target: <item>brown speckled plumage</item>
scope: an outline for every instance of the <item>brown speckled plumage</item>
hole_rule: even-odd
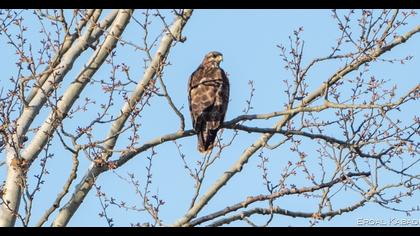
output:
[[[205,57],[202,63],[192,74],[189,80],[188,86],[189,102],[189,106],[194,128],[197,133],[198,139],[198,150],[201,152],[206,152],[212,149],[218,131],[222,126],[228,106],[229,96],[229,82],[224,70],[219,67],[220,62],[222,59],[222,54],[218,52],[209,52]]]

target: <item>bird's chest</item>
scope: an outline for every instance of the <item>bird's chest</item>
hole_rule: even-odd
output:
[[[221,69],[213,68],[207,68],[203,70],[202,70],[198,77],[200,82],[216,83],[221,82],[221,78],[222,76],[220,70]]]

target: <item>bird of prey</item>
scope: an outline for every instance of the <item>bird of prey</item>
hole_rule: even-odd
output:
[[[188,84],[188,92],[189,106],[194,130],[197,132],[198,142],[197,148],[201,152],[209,152],[213,147],[216,136],[218,131],[222,126],[228,106],[229,98],[229,82],[224,70],[220,67],[220,63],[223,59],[223,55],[219,52],[214,51],[206,54],[202,62],[198,67],[191,75]]]

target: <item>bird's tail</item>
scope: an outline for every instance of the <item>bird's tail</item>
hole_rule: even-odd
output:
[[[217,129],[213,130],[214,129],[205,129],[198,132],[198,150],[202,153],[210,151],[213,148],[215,139],[218,131]]]

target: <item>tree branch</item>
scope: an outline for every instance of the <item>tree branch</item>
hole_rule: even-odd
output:
[[[106,141],[104,145],[106,150],[112,150],[115,145],[118,138],[117,134],[124,126],[125,122],[136,105],[142,97],[148,84],[155,76],[159,65],[167,56],[174,40],[170,33],[166,33],[163,37],[155,56],[149,66],[144,73],[143,78],[137,85],[129,100],[124,105],[121,111],[121,115],[114,121],[110,130],[108,136],[115,137]],[[62,208],[53,223],[53,226],[65,226],[78,208],[87,194],[89,192],[93,185],[97,176],[102,172],[102,168],[93,163],[81,181],[76,187],[76,189],[73,195],[66,205]],[[183,15],[176,18],[170,29],[173,35],[180,35],[183,28],[192,14],[193,11],[188,9],[184,11]],[[111,156],[112,152],[104,152],[101,159],[105,161]]]
[[[325,213],[312,213],[298,212],[286,210],[279,207],[269,208],[254,208],[240,213],[233,216],[218,220],[207,226],[211,227],[215,227],[230,223],[237,220],[241,220],[245,218],[255,214],[268,215],[275,214],[279,214],[292,217],[311,218],[319,219],[323,219],[327,217],[333,217],[344,213],[353,211],[362,206],[367,202],[375,195],[376,191],[372,190],[366,194],[365,198],[351,206],[334,211],[330,211]]]
[[[102,63],[110,52],[109,49],[115,47],[117,40],[111,37],[105,41],[103,46],[93,58],[90,62],[90,67],[85,69],[65,93],[62,101],[60,101],[58,109],[54,110],[43,124],[27,148],[23,151],[22,156],[24,163],[30,164],[46,144],[49,136],[52,135],[57,125],[64,119],[65,115],[71,107],[76,99],[83,89],[86,84]],[[31,101],[28,107],[26,107],[17,122],[17,130],[15,135],[15,139],[25,133],[40,110],[47,100],[48,95],[65,76],[67,72],[71,69],[74,62],[93,40],[98,39],[103,32],[99,30],[97,35],[92,35],[93,27],[91,27],[79,40],[77,44],[70,48],[63,57],[59,65],[60,72],[56,71],[49,77]],[[24,174],[20,168],[9,168],[6,184],[9,191],[4,195],[12,204],[11,205],[17,209],[19,205],[21,188],[15,181],[19,178],[24,178]],[[10,216],[2,220],[0,218],[0,225],[14,225],[15,217],[3,210],[1,216]],[[10,164],[12,159],[16,158],[20,155],[10,150],[9,154]],[[119,34],[118,30],[114,28],[115,33]]]
[[[291,189],[284,189],[269,195],[260,195],[252,197],[249,197],[245,200],[239,203],[229,206],[222,210],[216,212],[196,219],[183,226],[195,226],[214,219],[218,217],[223,216],[231,212],[236,211],[242,208],[245,208],[252,203],[260,201],[271,200],[287,195],[302,194],[302,193],[313,192],[327,187],[331,187],[336,184],[344,181],[351,177],[360,176],[370,176],[370,172],[362,172],[358,173],[350,173],[341,176],[329,182],[309,187],[304,187],[299,189],[295,188]]]

